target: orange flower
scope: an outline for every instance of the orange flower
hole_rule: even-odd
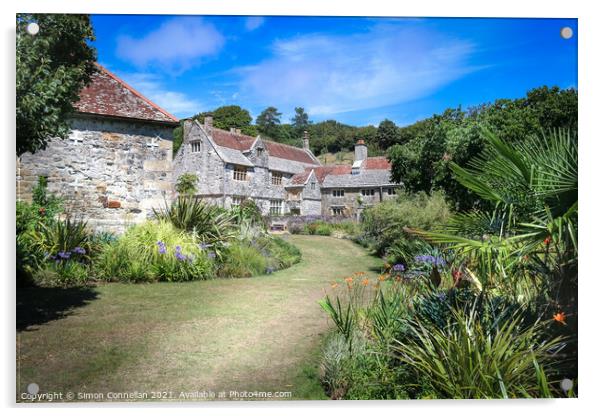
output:
[[[400,282],[402,278],[400,277],[402,276],[396,276],[395,280],[396,282]]]
[[[338,287],[338,283],[334,282],[336,283],[332,283],[331,285],[332,289],[334,289]]]
[[[564,312],[559,312],[554,315],[553,316],[553,320],[560,323],[564,325],[566,325],[566,316]]]
[[[386,280],[387,276],[385,275],[380,275],[378,279],[382,282],[382,281]]]
[[[550,236],[549,236],[544,239],[544,243],[545,245],[549,245],[550,244],[552,240]]]
[[[349,284],[351,284],[353,281],[353,277],[348,277],[344,279],[346,280],[345,281]]]
[[[367,286],[369,284],[369,280],[370,279],[366,278],[362,280],[362,285]]]

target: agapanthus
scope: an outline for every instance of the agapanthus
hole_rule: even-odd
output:
[[[86,254],[86,250],[83,248],[78,246],[73,249],[73,253],[80,254],[80,255],[84,255]]]
[[[405,266],[403,264],[399,263],[398,263],[393,266],[393,270],[399,272],[403,272],[405,270]]]
[[[159,254],[165,254],[167,250],[166,249],[165,243],[161,242],[163,241],[157,241],[158,249]]]
[[[207,254],[209,258],[214,259],[216,257],[216,253],[212,251],[209,251],[211,252],[207,252],[209,253]]]
[[[175,256],[179,261],[183,261],[187,260],[187,256],[182,253],[181,251],[177,250],[175,254]]]
[[[71,254],[71,252],[67,251],[62,251],[56,254],[58,258],[66,260],[70,258]]]
[[[429,255],[420,255],[415,257],[415,261],[421,263],[430,264],[434,266],[445,266],[446,263],[444,259],[441,257]]]

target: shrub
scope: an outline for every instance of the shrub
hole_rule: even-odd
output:
[[[411,336],[399,341],[397,351],[400,361],[406,364],[417,374],[428,375],[429,383],[439,398],[498,398],[521,397],[544,397],[550,390],[551,383],[546,383],[544,391],[541,382],[541,368],[552,369],[561,360],[554,354],[565,344],[561,338],[546,339],[546,324],[540,322],[521,329],[522,315],[517,312],[493,328],[485,327],[474,310],[468,311],[455,309],[450,312],[452,316],[452,322],[443,328],[418,319],[411,327]]]
[[[87,223],[83,221],[73,220],[69,218],[62,221],[54,221],[49,224],[40,223],[38,232],[35,232],[34,237],[41,250],[54,260],[57,256],[67,260],[72,255],[78,254],[89,258],[90,254],[94,251],[95,247],[92,241],[92,236],[87,227]]]
[[[270,237],[269,242],[266,248],[269,255],[268,263],[270,268],[277,270],[287,268],[297,263],[301,260],[301,252],[297,247],[290,243],[279,237]]]
[[[101,253],[95,261],[95,275],[104,280],[115,280],[129,282],[160,281],[185,281],[205,279],[213,275],[215,265],[212,259],[215,255],[211,248],[198,240],[193,234],[187,233],[178,229],[168,222],[162,221],[149,221],[143,224],[131,227],[119,238],[115,241],[104,245]]]
[[[176,227],[181,230],[191,232],[202,242],[213,246],[214,251],[219,252],[223,243],[233,238],[235,234],[233,218],[232,214],[219,207],[208,204],[200,200],[189,197],[180,197],[162,211],[153,210],[157,219],[170,222]]]
[[[414,238],[404,231],[404,228],[418,228],[424,230],[431,230],[443,225],[450,216],[450,211],[443,194],[438,191],[430,195],[423,193],[411,195],[407,194],[401,195],[395,200],[385,201],[365,210],[362,215],[361,227],[363,234],[362,238],[368,242],[378,255],[386,255],[389,249],[397,244],[399,249],[400,240],[410,240]]]
[[[85,285],[88,281],[88,266],[81,262],[69,259],[64,261],[58,260],[48,262],[43,266],[34,272],[34,280],[37,285],[45,287],[65,287]]]
[[[186,173],[179,176],[177,180],[175,188],[179,195],[192,195],[196,194],[197,188],[197,184],[199,180],[196,174],[192,173]]]
[[[257,248],[245,243],[236,243],[229,246],[225,252],[222,264],[220,266],[219,275],[223,277],[240,278],[253,276],[265,273],[267,269],[267,259]]]

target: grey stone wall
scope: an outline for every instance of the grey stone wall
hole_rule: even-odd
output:
[[[361,210],[385,200],[395,199],[396,195],[388,195],[387,188],[375,188],[375,196],[362,196],[361,192],[361,188],[344,188],[344,197],[337,197],[333,196],[333,189],[322,189],[322,199],[321,211],[322,215],[331,215],[331,206],[343,206],[347,208],[347,215],[351,217],[357,217]],[[358,196],[362,201],[361,205],[358,201]]]
[[[152,208],[160,208],[173,197],[172,176],[172,151],[173,127],[168,125],[121,121],[82,116],[71,120],[72,131],[68,139],[51,139],[46,149],[35,153],[22,155],[17,162],[17,200],[31,201],[33,189],[40,175],[48,177],[48,191],[63,198],[65,208],[72,216],[86,220],[92,229],[114,232],[121,232],[130,224],[141,222],[152,214]]]

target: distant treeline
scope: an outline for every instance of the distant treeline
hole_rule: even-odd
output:
[[[463,166],[484,148],[479,129],[486,127],[496,132],[499,137],[510,142],[521,140],[530,135],[543,133],[555,128],[566,128],[577,129],[577,90],[543,86],[527,92],[526,97],[515,99],[502,99],[466,109],[450,108],[441,113],[407,126],[399,127],[393,121],[385,119],[377,126],[355,127],[331,120],[314,123],[302,107],[295,108],[295,115],[288,124],[281,121],[282,114],[274,107],[267,107],[254,121],[248,111],[236,105],[223,106],[211,111],[197,114],[192,117],[202,121],[205,116],[212,115],[214,126],[224,129],[236,128],[251,136],[259,134],[268,139],[301,147],[302,131],[309,130],[311,150],[317,155],[351,150],[358,139],[364,139],[368,145],[370,155],[388,155],[393,164],[393,178],[404,183],[406,189],[413,192],[443,190],[458,209],[471,207],[477,199],[452,179],[449,165],[452,161]],[[175,131],[174,150],[181,144],[181,127]]]

